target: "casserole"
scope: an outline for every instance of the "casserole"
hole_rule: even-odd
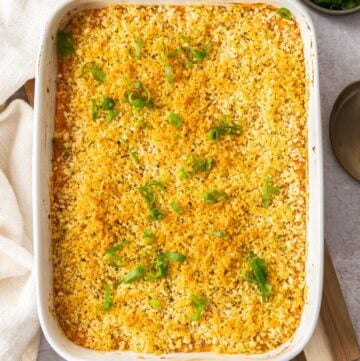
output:
[[[310,85],[309,118],[308,122],[309,193],[309,208],[308,213],[309,217],[307,230],[308,248],[306,267],[307,275],[307,303],[305,307],[300,326],[292,341],[285,344],[278,349],[257,357],[274,357],[271,359],[283,359],[291,356],[291,350],[294,354],[300,351],[310,336],[309,332],[301,334],[301,327],[306,328],[310,323],[309,319],[304,323],[307,314],[311,319],[311,324],[315,325],[320,299],[322,260],[321,243],[318,239],[322,239],[322,208],[318,206],[322,204],[321,185],[321,150],[319,125],[316,121],[319,114],[319,104],[316,100],[317,86],[315,42],[311,43],[311,32],[305,32],[311,30],[311,24],[306,22],[304,16],[297,13],[298,9],[284,3],[295,15],[297,20],[300,24],[303,39],[305,46],[307,78]],[[49,174],[51,167],[50,160],[51,144],[49,140],[53,137],[52,121],[43,119],[38,125],[37,132],[35,136],[35,154],[47,155],[47,160],[41,158],[39,163],[35,162],[34,166],[35,176],[35,194],[39,196],[38,192],[40,188],[45,192],[40,197],[43,201],[43,207],[39,209],[39,204],[35,204],[35,240],[49,238],[49,234],[45,237],[44,232],[48,225],[38,218],[49,205],[47,179],[43,185],[38,184],[38,180],[44,181],[45,177],[40,175]],[[43,115],[41,108],[55,109],[51,97],[54,93],[54,84],[56,60],[52,62],[48,60],[44,63],[44,54],[48,54],[45,50],[51,46],[45,39],[40,60],[41,73],[38,83],[46,83],[45,92],[49,94],[47,99],[43,96],[43,103],[37,103],[37,116]],[[165,357],[178,357],[184,359],[205,359],[221,357],[227,357],[231,359],[242,359],[242,356],[228,356],[202,353],[186,354],[169,355]],[[63,342],[68,342],[73,351],[79,350],[80,354],[74,355],[67,354],[65,357],[72,359],[90,358],[86,354],[95,355],[95,353],[71,344],[64,337]],[[50,282],[46,291],[42,282],[39,278],[39,295],[43,294],[39,301],[40,309],[40,317],[43,321],[42,305],[44,300],[43,295],[52,288]],[[140,355],[125,353],[117,353],[118,357],[135,358]],[[43,255],[37,254],[39,256],[37,264],[43,266]],[[43,80],[46,73],[46,66],[49,71],[49,78]],[[57,28],[54,20],[52,31],[56,32]],[[47,248],[43,246],[36,249],[43,252]],[[45,273],[39,266],[38,275]],[[109,352],[101,357],[113,357]],[[157,359],[157,356],[147,356],[151,359]],[[51,273],[51,268],[47,268],[47,274]],[[37,89],[38,99],[41,91]],[[50,66],[54,72],[50,74]],[[66,16],[72,16],[70,11]],[[47,323],[51,317],[49,313]],[[48,334],[51,343],[52,337]],[[302,26],[301,19],[305,21]],[[55,50],[52,46],[53,56]],[[312,251],[313,247],[318,252]],[[38,141],[44,142],[38,145]],[[45,144],[45,148],[39,151]],[[96,7],[96,3],[91,3]],[[313,281],[308,281],[312,277]],[[48,327],[43,327],[48,331]],[[248,358],[251,356],[243,356]]]

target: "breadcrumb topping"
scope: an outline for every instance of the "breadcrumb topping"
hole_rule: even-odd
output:
[[[304,305],[307,203],[307,91],[303,46],[297,21],[282,19],[270,5],[239,5],[221,6],[147,6],[119,5],[77,13],[65,28],[73,37],[75,53],[59,61],[53,159],[51,220],[53,253],[54,306],[57,319],[68,338],[78,344],[94,350],[127,350],[157,354],[170,352],[261,353],[274,349],[289,340],[297,329]],[[267,267],[267,281],[271,286],[271,296],[264,302],[256,284],[245,280],[241,273],[249,270],[249,256],[252,252],[263,259]],[[168,274],[152,281],[146,280],[156,261],[166,252],[177,252],[187,258],[172,255],[165,263]],[[153,106],[135,107],[129,102],[129,92],[137,89],[151,96]],[[237,126],[238,134],[224,132],[215,140],[209,139],[209,132],[225,122]],[[268,178],[276,188],[266,208],[263,201],[264,188]],[[112,99],[116,110],[111,120],[102,104],[103,96]],[[145,272],[130,282],[120,281],[139,266]],[[152,182],[160,182],[161,186],[152,186],[147,200],[138,189]],[[98,81],[85,63],[94,64],[103,71]],[[162,219],[151,221],[148,216],[153,206],[161,213]],[[207,50],[200,61],[190,49]],[[123,247],[108,251],[123,242]],[[180,49],[178,55],[166,56]]]

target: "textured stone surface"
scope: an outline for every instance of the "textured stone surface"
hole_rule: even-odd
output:
[[[325,237],[329,246],[332,257],[359,341],[360,339],[360,207],[360,185],[343,171],[337,163],[331,149],[328,133],[329,118],[332,106],[339,92],[349,83],[360,80],[360,13],[344,17],[335,17],[323,15],[309,10],[316,29],[318,42],[321,94],[324,153],[325,197]],[[38,361],[58,361],[62,360],[50,347],[43,338]]]

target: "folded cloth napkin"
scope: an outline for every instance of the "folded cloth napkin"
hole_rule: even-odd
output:
[[[33,271],[33,262],[31,190],[31,159],[33,111],[29,105],[20,100],[14,100],[0,115],[0,361],[33,361],[37,358],[40,336],[36,307],[35,292],[35,283]]]
[[[59,6],[65,0],[0,0],[0,71],[1,75],[0,90],[0,104],[2,104],[17,90],[28,80],[34,77],[36,66],[37,53],[40,47],[40,39],[44,26],[55,6]]]

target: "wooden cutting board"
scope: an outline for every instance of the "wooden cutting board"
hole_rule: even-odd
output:
[[[340,287],[334,267],[329,253],[327,247],[325,248],[324,286],[322,305],[319,320],[313,336],[311,340],[302,353],[292,361],[360,361],[360,348],[356,336]],[[30,80],[24,85],[29,104],[33,106],[34,98],[34,80]]]

